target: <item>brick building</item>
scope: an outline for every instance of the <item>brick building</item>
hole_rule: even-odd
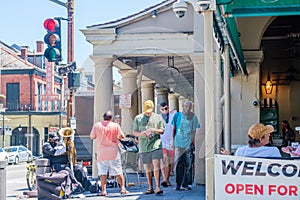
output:
[[[32,151],[34,155],[40,155],[42,143],[47,140],[48,132],[59,128],[66,125],[67,121],[64,96],[65,91],[62,77],[57,74],[55,65],[47,62],[43,55],[44,47],[44,43],[40,41],[37,42],[36,52],[29,52],[27,47],[20,47],[16,45],[9,46],[0,41],[0,68],[1,72],[0,81],[1,82],[0,93],[6,97],[2,100],[3,106],[2,110],[1,136],[0,140],[4,146],[17,145],[22,145],[26,146]],[[2,131],[3,126],[5,131]]]

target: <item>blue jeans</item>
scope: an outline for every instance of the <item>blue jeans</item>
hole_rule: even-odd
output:
[[[182,185],[183,187],[187,187],[187,186],[192,184],[193,180],[192,179],[192,164],[194,159],[193,158],[193,146],[188,146],[190,147],[184,148],[175,147],[175,163],[176,181],[177,185]]]

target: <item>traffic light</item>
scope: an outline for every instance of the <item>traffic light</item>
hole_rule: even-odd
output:
[[[49,18],[44,21],[44,27],[47,31],[47,33],[44,37],[44,41],[48,46],[48,48],[44,51],[44,55],[50,63],[51,62],[58,62],[62,61],[62,57],[61,54],[62,54],[61,49],[61,23],[59,18],[56,18],[54,19]]]

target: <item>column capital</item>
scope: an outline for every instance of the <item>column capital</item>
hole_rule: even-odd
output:
[[[193,54],[189,54],[189,56],[194,64],[204,64],[204,53],[191,53]]]
[[[142,88],[150,88],[154,89],[154,87],[155,81],[149,80],[142,80],[141,85]]]
[[[137,70],[131,69],[122,69],[118,70],[118,71],[122,77],[123,78],[137,78]]]
[[[168,92],[168,88],[164,87],[156,87],[155,86],[156,92],[158,95],[161,94],[167,94]]]
[[[261,63],[263,61],[264,57],[263,51],[257,50],[259,51],[243,51],[245,58],[246,63]]]
[[[178,99],[179,95],[180,94],[174,93],[170,93],[169,96],[170,99]]]
[[[93,60],[94,64],[95,62],[95,66],[98,65],[103,65],[107,66],[109,64],[111,67],[113,62],[116,58],[114,55],[93,55],[89,57]]]

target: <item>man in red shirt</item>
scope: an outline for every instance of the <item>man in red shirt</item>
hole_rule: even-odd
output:
[[[90,134],[90,139],[96,139],[97,145],[97,160],[98,174],[100,178],[102,190],[100,196],[107,196],[106,186],[107,176],[107,171],[112,176],[116,176],[117,180],[121,187],[120,194],[126,194],[130,193],[125,189],[125,184],[122,167],[120,154],[119,152],[118,145],[119,139],[123,139],[124,135],[120,127],[117,123],[113,122],[112,121],[113,116],[111,111],[106,111],[103,116],[103,121],[95,123]]]

